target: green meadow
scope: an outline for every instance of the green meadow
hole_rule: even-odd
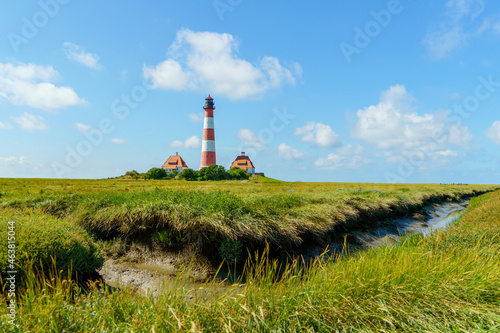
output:
[[[313,183],[286,183],[260,177],[246,181],[206,182],[123,180],[78,180],[0,179],[0,261],[4,290],[3,299],[7,303],[8,223],[14,221],[16,233],[16,263],[18,270],[16,319],[20,331],[33,332],[250,332],[330,332],[341,331],[380,332],[463,332],[500,331],[500,192],[498,186],[482,185]],[[222,282],[214,279],[194,288],[186,277],[188,272],[180,272],[174,284],[159,295],[145,296],[126,287],[111,290],[97,280],[93,272],[101,266],[107,256],[120,255],[115,244],[127,244],[138,239],[147,239],[162,246],[154,248],[167,251],[197,244],[201,255],[212,250],[214,263],[239,259],[245,279],[231,285],[225,282],[223,292],[209,292]],[[480,195],[472,199],[464,215],[446,229],[424,238],[420,235],[403,238],[397,246],[385,246],[333,260],[319,259],[306,267],[299,261],[289,261],[285,267],[270,254],[296,248],[313,238],[335,233],[340,230],[414,212],[431,203],[455,200]],[[8,309],[2,306],[0,327],[7,332],[18,330],[8,322]]]

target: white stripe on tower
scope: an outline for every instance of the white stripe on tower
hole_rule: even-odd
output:
[[[200,169],[208,166],[216,164],[215,142],[214,129],[214,125],[213,112],[215,108],[213,100],[210,95],[206,98],[206,102],[204,107],[205,113],[204,124],[203,137],[201,158]]]
[[[202,147],[202,151],[211,152],[215,152],[215,141],[213,140],[203,140]]]
[[[204,129],[214,129],[214,121],[213,117],[205,117],[204,120]]]

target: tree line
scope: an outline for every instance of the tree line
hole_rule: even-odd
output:
[[[181,172],[176,170],[168,172],[162,168],[152,168],[145,173],[139,173],[135,170],[127,171],[124,176],[118,178],[137,179],[183,179],[189,181],[209,181],[232,180],[242,180],[249,179],[250,175],[246,171],[239,168],[233,168],[226,170],[223,166],[217,165],[211,165],[211,166],[200,169],[201,170],[185,169]]]

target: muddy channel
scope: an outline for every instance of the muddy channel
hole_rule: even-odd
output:
[[[142,294],[148,295],[150,294],[157,295],[163,291],[178,288],[188,289],[190,297],[196,297],[202,294],[211,294],[238,287],[226,282],[224,278],[214,278],[217,272],[210,264],[193,256],[194,249],[186,249],[182,252],[174,253],[164,253],[160,256],[153,258],[136,253],[128,254],[127,257],[116,259],[107,258],[104,265],[98,272],[106,284],[115,288],[129,287]],[[436,230],[442,229],[459,217],[468,204],[468,199],[458,202],[449,202],[428,206],[420,212],[407,217],[370,223],[371,227],[364,229],[356,229],[337,235],[332,240],[320,242],[305,247],[294,253],[294,257],[300,257],[306,262],[325,253],[326,248],[326,256],[337,256],[341,253],[346,253],[345,246],[349,248],[350,253],[384,245],[391,245],[397,243],[402,235],[422,233],[426,235]],[[213,281],[207,285],[206,281]]]

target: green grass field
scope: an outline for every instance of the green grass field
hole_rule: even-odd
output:
[[[264,254],[252,255],[245,265],[246,282],[243,286],[226,287],[222,293],[204,293],[194,289],[179,275],[176,288],[170,288],[158,297],[144,297],[129,290],[110,292],[93,283],[85,292],[62,272],[43,273],[26,271],[25,285],[19,288],[17,320],[23,331],[83,332],[88,331],[119,332],[171,332],[208,331],[213,332],[374,331],[413,332],[417,331],[444,332],[499,331],[500,325],[500,192],[496,191],[474,199],[464,215],[444,232],[435,233],[428,237],[416,236],[404,239],[397,247],[381,247],[336,261],[318,260],[306,270],[296,261],[278,274],[278,263]],[[204,182],[104,180],[34,180],[0,179],[0,227],[6,229],[8,220],[16,219],[28,238],[30,228],[43,220],[46,229],[55,228],[68,233],[68,252],[85,242],[89,257],[99,262],[99,255],[81,232],[85,230],[96,240],[105,241],[113,237],[130,238],[143,234],[170,241],[175,234],[179,243],[203,239],[209,244],[221,246],[225,240],[292,246],[299,244],[308,235],[330,232],[340,225],[384,218],[436,201],[451,200],[493,190],[498,187],[484,185],[366,184],[261,182]],[[16,331],[8,322],[7,308],[0,309],[2,331]],[[35,238],[30,244],[43,241]]]
[[[432,201],[455,199],[494,189],[494,186],[478,185],[473,186],[409,185],[334,183],[238,182],[133,181],[92,180],[18,180],[0,179],[0,206],[6,208],[33,209],[75,222],[90,232],[97,233],[103,237],[112,236],[129,236],[149,230],[165,228],[188,234],[210,234],[232,239],[241,238],[258,241],[288,241],[299,244],[304,233],[322,233],[333,229],[337,225],[365,217],[380,218],[404,212]]]
[[[484,185],[450,186],[426,184],[390,185],[386,184],[324,183],[291,183],[274,181],[260,176],[257,181],[225,182],[148,181],[138,180],[30,180],[0,179],[1,192],[0,201],[1,207],[20,210],[33,209],[40,213],[62,218],[83,228],[97,239],[104,241],[104,250],[117,248],[113,241],[125,239],[127,243],[135,238],[164,239],[165,243],[177,248],[196,242],[200,251],[209,257],[212,253],[219,259],[232,261],[236,258],[245,258],[247,248],[252,250],[261,249],[269,242],[272,252],[290,250],[300,245],[307,239],[321,237],[336,230],[355,225],[364,225],[406,213],[430,202],[457,199],[490,190],[496,187]]]

